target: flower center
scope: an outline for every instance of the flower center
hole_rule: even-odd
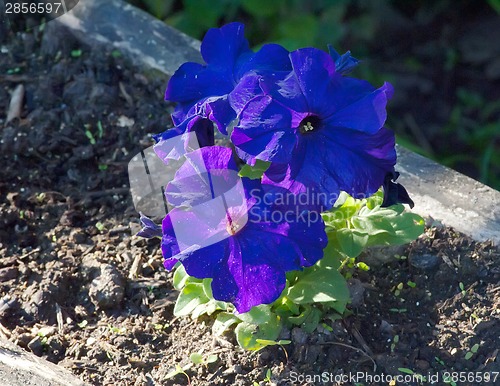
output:
[[[318,129],[320,125],[320,118],[315,115],[310,115],[303,119],[299,125],[299,132],[304,135],[312,132]]]
[[[229,221],[228,220],[226,227],[226,231],[227,231],[229,235],[233,236],[239,231],[240,227],[240,225],[235,222]]]

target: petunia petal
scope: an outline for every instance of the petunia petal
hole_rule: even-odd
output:
[[[325,125],[345,127],[371,134],[375,133],[384,125],[387,115],[386,108],[388,96],[392,94],[392,87],[389,83],[385,83],[382,87],[364,96],[360,99],[341,109],[335,112],[325,120]]]
[[[240,121],[239,125],[235,127],[231,136],[231,140],[237,149],[238,155],[250,164],[254,164],[256,159],[280,163],[285,163],[290,161],[292,153],[297,141],[297,136],[295,132],[291,127],[292,121],[292,115],[288,109],[273,101],[268,95],[255,98],[247,104],[240,116]]]
[[[240,57],[237,64],[237,78],[242,78],[247,72],[252,71],[260,73],[283,71],[291,71],[292,67],[289,57],[289,52],[281,46],[277,44],[266,44],[256,53],[248,57]]]
[[[146,238],[162,237],[162,230],[161,226],[155,223],[149,218],[141,213],[140,216],[140,220],[142,227],[142,229],[137,233],[137,237],[138,236]]]
[[[165,94],[165,100],[173,102],[192,104],[199,100],[209,96],[218,96],[227,94],[233,87],[233,82],[228,76],[229,71],[215,70],[197,63],[187,62],[182,65],[174,74],[169,81]]]
[[[208,30],[203,40],[201,47],[201,54],[206,63],[217,68],[232,68],[235,64],[239,56],[247,53],[251,53],[248,42],[244,36],[244,25],[236,22],[227,24],[220,28],[212,28]]]
[[[349,73],[358,65],[360,61],[356,58],[352,57],[350,51],[348,51],[341,56],[331,45],[328,45],[329,54],[335,62],[335,68],[336,72],[342,75],[345,75]]]

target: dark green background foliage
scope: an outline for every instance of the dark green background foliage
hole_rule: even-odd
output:
[[[339,51],[351,50],[354,56],[364,61],[353,76],[364,77],[379,86],[386,79],[394,85],[396,93],[389,106],[388,126],[395,130],[399,143],[500,190],[500,41],[495,36],[500,36],[500,0],[367,0],[363,1],[335,0],[302,1],[298,0],[128,0],[176,28],[201,40],[207,29],[233,21],[245,22],[247,37],[255,48],[267,42],[280,43],[290,50],[310,45],[324,49],[331,43]]]

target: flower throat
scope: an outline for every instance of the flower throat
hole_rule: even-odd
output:
[[[300,122],[299,127],[299,131],[302,135],[311,133],[318,130],[320,126],[320,119],[315,115],[310,115],[305,118]]]

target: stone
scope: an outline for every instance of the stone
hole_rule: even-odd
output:
[[[354,307],[358,307],[364,304],[364,295],[365,289],[362,283],[359,279],[352,278],[347,282],[351,298],[351,306]]]
[[[4,385],[15,386],[37,385],[38,386],[86,386],[87,384],[75,376],[69,371],[46,360],[25,351],[16,345],[0,336],[0,384]]]
[[[41,356],[43,352],[43,345],[40,336],[35,336],[27,345],[27,346],[32,353],[38,356]]]
[[[432,270],[438,267],[442,259],[435,255],[429,254],[417,254],[415,255],[411,255],[409,261],[412,266],[418,269],[423,270]]]
[[[125,281],[123,277],[116,267],[108,264],[101,264],[99,268],[100,272],[97,276],[91,283],[89,291],[90,299],[95,306],[100,309],[110,309],[119,307],[124,297]]]
[[[301,345],[306,343],[308,338],[308,334],[302,329],[298,327],[294,327],[296,328],[293,328],[291,333],[292,341],[295,344]]]
[[[16,278],[19,272],[17,267],[6,267],[4,268],[0,268],[0,282],[3,282]]]
[[[379,267],[385,264],[395,260],[395,255],[403,255],[405,246],[375,246],[366,249],[360,256],[359,259],[364,262],[370,267]]]

